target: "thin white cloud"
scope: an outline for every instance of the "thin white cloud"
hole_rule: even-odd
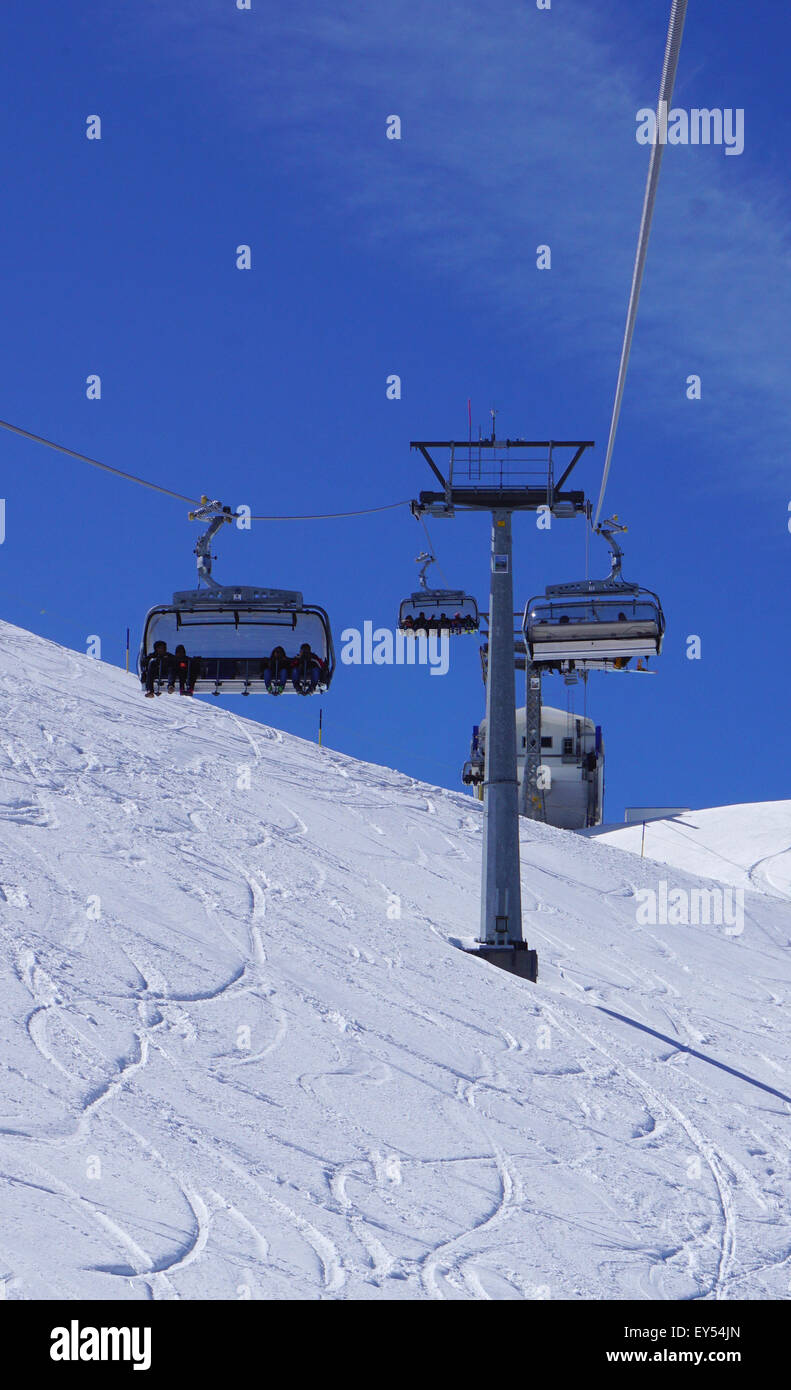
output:
[[[460,299],[485,297],[498,321],[530,323],[536,298],[535,246],[546,241],[553,248],[552,324],[543,326],[542,353],[569,358],[572,341],[589,371],[614,381],[648,156],[635,140],[635,112],[655,100],[664,34],[663,4],[654,72],[638,69],[622,30],[608,34],[608,12],[579,2],[539,12],[523,1],[496,3],[360,0],[319,9],[312,0],[291,0],[286,8],[267,3],[248,14],[229,7],[155,6],[147,12],[162,42],[174,45],[227,97],[229,119],[265,130],[272,150],[304,172],[306,215],[340,220],[351,242],[430,268]],[[634,367],[656,400],[679,390],[679,372],[701,372],[728,400],[761,401],[764,438],[787,432],[787,344],[791,302],[790,256],[780,197],[752,157],[748,110],[746,151],[738,160],[713,147],[667,149],[635,346]],[[714,105],[702,55],[684,49],[678,97],[686,104]],[[401,144],[384,139],[384,118],[394,112],[404,121]]]

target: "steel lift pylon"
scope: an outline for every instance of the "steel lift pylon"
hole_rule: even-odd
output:
[[[499,440],[493,438],[462,442],[413,441],[410,446],[422,453],[443,490],[421,493],[411,506],[415,516],[452,517],[457,510],[490,511],[491,523],[488,673],[486,687],[487,748],[484,805],[480,935],[469,953],[531,981],[537,980],[537,954],[523,938],[519,842],[519,793],[517,769],[513,610],[512,519],[514,511],[536,511],[544,507],[556,518],[568,518],[587,514],[588,504],[583,492],[563,490],[570,473],[592,441],[559,441]],[[574,451],[559,478],[555,479],[555,455],[564,450]],[[446,474],[440,470],[433,454],[438,450],[449,451]]]

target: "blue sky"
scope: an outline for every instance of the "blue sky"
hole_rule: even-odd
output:
[[[634,140],[636,110],[656,101],[669,4],[556,0],[548,13],[522,3],[309,4],[255,0],[249,13],[227,0],[118,0],[107,8],[46,1],[4,16],[2,418],[192,496],[204,491],[265,514],[350,510],[411,497],[432,480],[408,440],[466,435],[466,399],[486,432],[494,405],[502,434],[597,440],[576,482],[597,496],[649,151]],[[789,328],[791,301],[786,70],[791,21],[777,1],[690,0],[675,104],[745,109],[746,148],[739,158],[705,146],[667,149],[607,506],[628,523],[625,573],[660,592],[669,618],[665,651],[652,678],[591,677],[587,705],[607,738],[607,819],[634,803],[702,805],[787,797],[789,676]],[[195,533],[182,506],[3,433],[0,442],[7,521],[3,616],[81,651],[99,633],[104,659],[121,664],[127,624],[137,638],[146,608],[193,582]],[[329,609],[335,627],[393,624],[399,598],[413,588],[422,533],[405,508],[358,520],[256,526],[220,537],[218,578],[295,588]],[[453,788],[483,701],[476,641],[459,638],[447,678],[402,668],[341,668],[323,707],[327,744]],[[518,600],[584,571],[584,524],[558,522],[546,536],[528,515],[515,521]],[[488,542],[486,518],[460,516],[431,530],[447,580],[486,598]],[[233,700],[229,707],[313,738],[318,701]],[[535,247],[552,245],[553,270],[535,270]],[[252,245],[253,270],[235,269],[237,244]],[[85,118],[102,115],[103,140],[85,140]],[[385,399],[387,374],[402,376],[402,400]],[[100,373],[102,401],[86,400],[85,378]],[[685,659],[687,635],[702,637],[702,660]],[[702,376],[702,401],[686,400],[685,380]],[[384,138],[389,114],[401,115],[402,140]],[[547,701],[566,704],[561,682],[546,682]],[[607,572],[607,551],[594,545],[593,571]]]

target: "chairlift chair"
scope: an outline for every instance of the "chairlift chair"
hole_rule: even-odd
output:
[[[474,597],[458,590],[429,588],[425,574],[429,565],[435,562],[435,557],[428,552],[423,552],[416,558],[420,566],[420,589],[401,602],[399,610],[398,629],[405,633],[447,632],[452,635],[478,632],[480,620],[477,603]]]
[[[336,664],[329,617],[321,606],[305,603],[301,592],[245,586],[221,586],[211,576],[210,540],[223,523],[232,520],[229,509],[203,499],[203,506],[190,514],[190,519],[215,518],[196,546],[199,577],[210,587],[173,593],[172,603],[152,607],[145,619],[138,662],[141,681],[145,680],[147,663],[157,641],[164,641],[171,656],[179,644],[183,645],[188,659],[193,659],[194,694],[319,694],[329,689]],[[305,642],[320,661],[319,678],[315,684],[293,664]],[[280,669],[280,681],[273,680],[271,666],[264,673],[274,647],[284,648],[287,664]],[[159,693],[166,679],[164,671],[154,680],[155,693]]]
[[[479,725],[474,725],[473,730],[469,758],[465,761],[462,771],[462,781],[465,785],[469,785],[477,787],[482,785],[485,780],[485,758],[479,742]]]
[[[588,580],[546,587],[544,594],[530,600],[525,609],[523,628],[527,652],[534,663],[558,667],[563,663],[572,663],[574,667],[596,666],[624,668],[633,657],[644,658],[661,653],[665,624],[660,599],[654,592],[626,582],[621,575],[622,552],[612,533],[626,529],[613,518],[597,529],[607,539],[612,551],[611,575],[603,581]]]
[[[479,786],[484,783],[485,777],[485,768],[483,762],[469,759],[463,765],[461,782],[465,785]]]

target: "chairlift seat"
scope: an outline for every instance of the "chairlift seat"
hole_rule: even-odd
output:
[[[145,620],[138,662],[139,675],[144,679],[146,661],[158,640],[164,641],[171,656],[179,643],[185,647],[187,657],[201,657],[201,667],[193,687],[195,694],[268,693],[262,668],[275,646],[283,646],[288,662],[295,660],[302,644],[307,643],[322,663],[323,677],[311,693],[323,693],[329,688],[335,668],[335,656],[328,614],[322,607],[304,603],[301,592],[261,589],[250,586],[226,586],[216,589],[175,592],[172,603],[151,608]],[[282,694],[297,694],[290,677],[285,684]]]
[[[532,661],[553,663],[570,660],[583,665],[587,659],[602,661],[657,655],[661,652],[665,626],[661,604],[654,593],[631,586],[611,586],[597,591],[588,586],[581,592],[566,584],[531,600],[526,607],[524,618],[524,636],[529,655]]]
[[[413,634],[423,630],[430,631],[447,631],[453,635],[478,632],[480,624],[479,612],[475,598],[460,591],[425,589],[413,593],[400,604],[398,626],[400,631]]]
[[[469,759],[464,763],[462,771],[462,782],[466,785],[470,785],[479,786],[485,779],[485,767],[483,757],[473,759]]]

